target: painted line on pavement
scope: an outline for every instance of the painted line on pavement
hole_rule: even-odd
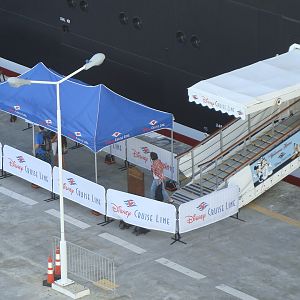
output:
[[[257,298],[255,298],[238,290],[235,289],[223,284],[220,285],[215,287],[218,289],[239,299],[244,300],[260,300]]]
[[[161,258],[156,260],[155,261],[165,266],[177,271],[186,275],[192,278],[199,280],[205,278],[206,276],[187,268],[180,265],[169,260],[165,258]]]
[[[2,187],[0,187],[0,193],[12,198],[13,198],[26,204],[31,205],[37,204],[38,202],[31,199],[22,195],[12,191],[6,188]]]
[[[65,214],[64,213],[64,218],[65,222],[67,222],[78,227],[82,229],[85,229],[90,227],[90,225]],[[55,217],[60,218],[60,212],[54,209],[48,209],[50,210],[46,210],[45,212]]]
[[[108,233],[101,233],[103,234],[99,234],[98,236],[110,241],[131,251],[135,253],[140,254],[147,252],[146,250],[128,242],[126,242],[126,241]]]
[[[247,207],[251,208],[252,209],[265,215],[281,221],[294,226],[300,227],[300,221],[293,219],[279,213],[275,212],[271,210],[260,206],[253,203],[250,203]]]

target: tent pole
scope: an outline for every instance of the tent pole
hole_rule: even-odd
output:
[[[32,143],[33,151],[32,151],[34,158],[35,156],[35,126],[36,125],[32,124]]]
[[[174,180],[174,163],[173,158],[174,154],[173,156],[174,150],[174,143],[173,132],[174,122],[174,118],[172,122],[171,137],[171,174],[172,178],[170,179]]]
[[[95,152],[95,182],[98,183],[98,179],[97,164],[97,152]]]

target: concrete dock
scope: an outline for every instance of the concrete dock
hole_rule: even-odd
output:
[[[117,266],[116,281],[118,287],[115,293],[101,289],[92,283],[75,279],[90,288],[91,294],[83,299],[143,300],[224,300],[234,299],[251,300],[300,300],[300,204],[299,187],[285,182],[281,182],[241,210],[239,216],[240,220],[229,218],[206,227],[182,235],[182,239],[186,244],[177,242],[170,246],[172,234],[154,231],[138,236],[132,234],[132,229],[120,230],[118,220],[102,227],[96,224],[104,220],[103,216],[94,216],[89,209],[65,199],[65,214],[87,225],[82,228],[75,222],[65,223],[66,239],[70,242],[115,260]],[[44,202],[51,195],[48,191],[41,189],[32,189],[30,183],[14,176],[0,180],[0,232],[1,236],[0,251],[0,300],[31,299],[68,299],[67,297],[47,287],[42,286],[42,282],[46,277],[48,256],[51,252],[52,237],[60,235],[59,219],[48,211],[59,211],[59,201]],[[16,123],[10,123],[8,114],[0,112],[0,142],[11,146],[28,153],[32,153],[32,129],[24,130],[28,125],[22,120],[18,119]],[[115,164],[109,165],[104,163],[105,153],[99,153],[98,158],[98,183],[105,187],[127,191],[127,178],[126,171],[122,171],[123,162],[117,159]],[[68,152],[65,156],[66,170],[94,181],[94,154],[82,147]],[[119,238],[145,251],[140,254],[116,244],[113,238],[109,240],[107,236]],[[148,196],[152,176],[149,171],[141,169],[145,174],[145,191]],[[74,144],[70,142],[69,147]]]

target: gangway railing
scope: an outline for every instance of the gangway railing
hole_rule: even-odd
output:
[[[294,127],[293,127],[285,133],[278,139],[267,146],[261,150],[255,155],[250,159],[249,159],[242,163],[239,167],[235,168],[232,172],[225,177],[224,180],[225,181],[230,177],[235,174],[240,170],[244,168],[245,166],[250,164],[255,161],[259,158],[265,153],[269,150],[275,147],[275,146],[279,144],[287,138],[300,130],[300,126],[299,124]]]
[[[201,164],[199,164],[199,167],[203,169],[201,170],[204,171],[203,167],[206,165],[207,169],[210,165],[211,164],[215,164],[218,160],[223,158],[233,150],[242,145],[244,147],[248,141],[252,139],[257,135],[262,133],[264,128],[265,130],[271,127],[270,126],[274,127],[274,121],[278,119],[278,116],[283,112],[281,111],[272,117],[267,120],[253,131],[248,134],[235,142],[230,146],[222,152],[208,161],[205,162]],[[294,105],[294,104],[286,108],[287,109]],[[299,115],[299,112],[296,112],[297,115]],[[199,174],[197,173],[196,172],[195,176]]]
[[[201,143],[188,151],[177,156],[177,166],[179,182],[185,184],[195,179],[203,172],[218,160],[233,151],[237,151],[239,146],[244,145],[246,139],[248,141],[275,125],[274,123],[296,113],[297,113],[296,105],[300,104],[300,99],[297,99],[291,104],[283,108],[280,106],[274,106],[252,115],[249,115],[247,120],[235,119],[223,128],[220,128],[216,133],[202,141]]]

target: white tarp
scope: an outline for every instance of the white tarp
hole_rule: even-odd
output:
[[[156,230],[173,233],[175,233],[176,227],[176,209],[174,205],[135,195],[111,189],[108,189],[107,194],[107,216],[116,219],[120,219],[127,223],[141,227]]]
[[[50,164],[43,161],[23,152],[11,147],[7,145],[4,145],[3,150],[3,157],[4,155],[3,163],[3,167],[4,171],[22,178],[43,188],[47,190],[52,191],[52,168]]]
[[[63,170],[63,196],[79,204],[89,208],[98,212],[102,214],[106,213],[105,191],[104,187],[81,177],[70,172]],[[53,172],[53,192],[59,195],[58,180],[58,167],[54,167]]]
[[[224,113],[245,119],[245,116],[253,112],[259,111],[300,96],[300,49],[294,49],[294,50],[254,64],[205,80],[199,82],[188,89],[189,101],[220,111]]]
[[[226,218],[238,212],[239,202],[239,188],[236,186],[232,186],[222,190],[214,192],[208,195],[202,197],[180,205],[179,210],[179,233],[187,232],[203,227],[221,220]]]

